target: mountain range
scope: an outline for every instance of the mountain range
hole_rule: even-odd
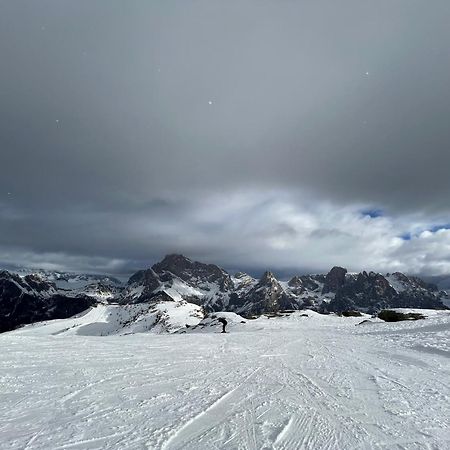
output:
[[[447,293],[415,276],[408,276],[399,272],[384,275],[372,272],[350,273],[343,267],[334,267],[326,274],[298,275],[284,281],[279,280],[270,272],[265,272],[259,279],[242,272],[233,275],[216,265],[194,261],[182,255],[171,254],[148,269],[138,271],[125,283],[111,276],[78,274],[40,270],[20,270],[15,273],[0,271],[0,332],[8,331],[29,323],[72,316],[98,304],[114,304],[124,307],[128,305],[146,304],[157,309],[158,305],[166,305],[173,301],[178,305],[192,305],[199,319],[207,314],[222,311],[233,312],[248,318],[262,314],[293,310],[308,309],[323,313],[341,313],[352,309],[372,314],[384,308],[413,308],[446,309]]]

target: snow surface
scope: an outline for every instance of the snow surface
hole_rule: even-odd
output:
[[[287,316],[241,321],[237,315],[226,315],[232,326],[228,334],[220,334],[220,324],[204,320],[205,327],[191,328],[185,333],[114,335],[101,337],[62,332],[72,320],[83,320],[87,323],[108,322],[104,316],[111,311],[104,307],[96,309],[97,319],[87,317],[93,310],[81,317],[32,326],[0,335],[0,448],[5,449],[209,449],[450,449],[450,313],[446,311],[422,311],[428,316],[426,320],[394,323],[373,322],[357,325],[362,319],[320,315],[309,310]]]
[[[31,324],[15,331],[14,333],[20,335],[42,336],[67,334],[72,335],[101,336],[131,334],[150,331],[154,333],[167,332],[175,332],[188,326],[195,326],[204,318],[202,307],[181,300],[177,302],[168,301],[155,304],[149,304],[143,303],[131,305],[98,305],[81,314],[68,319],[53,320]]]
[[[189,285],[177,277],[173,276],[174,278],[170,281],[170,285],[168,287],[164,285],[158,290],[155,292],[164,291],[176,301],[182,301],[184,297],[189,297],[189,296],[201,298],[205,296],[204,292]]]

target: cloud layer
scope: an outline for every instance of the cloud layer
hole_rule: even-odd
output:
[[[4,1],[0,6],[0,135],[2,175],[0,179],[0,263],[120,272],[129,272],[174,251],[236,268],[323,271],[336,263],[352,269],[397,270],[430,274],[450,273],[450,242],[446,225],[450,220],[450,176],[450,92],[449,1],[437,0],[430,5],[418,0],[291,2],[135,2],[125,8],[122,3],[97,1],[84,4],[51,0],[35,5]]]

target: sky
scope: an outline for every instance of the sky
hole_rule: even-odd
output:
[[[2,0],[0,4],[0,265],[121,274],[149,266],[168,253],[181,253],[198,260],[252,272],[270,269],[277,273],[327,272],[335,264],[352,270],[398,271],[427,275],[450,275],[450,2],[446,0],[269,0],[92,1],[42,0]]]

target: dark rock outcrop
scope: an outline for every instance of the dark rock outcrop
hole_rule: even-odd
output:
[[[75,297],[69,297],[55,293],[54,285],[32,276],[22,278],[3,270],[0,274],[0,332],[9,331],[26,324],[32,323],[37,321],[66,318],[79,313],[85,310],[97,302],[93,299],[87,296]]]
[[[288,286],[290,287],[292,293],[296,294],[294,295],[299,295],[306,291],[302,281],[301,277],[297,276],[292,277],[288,282]]]
[[[298,309],[298,305],[293,297],[288,296],[282,286],[271,272],[265,272],[256,285],[246,292],[240,294],[242,296],[233,296],[229,306],[236,306],[235,310],[239,313],[247,316],[256,315],[264,313],[275,313],[282,310],[291,309]]]
[[[210,283],[215,284],[224,292],[233,289],[233,284],[230,275],[224,270],[218,266],[213,264],[206,264],[190,260],[182,255],[173,254],[171,255],[167,255],[163,260],[152,267],[155,273],[162,275],[165,273],[170,273],[180,278],[181,280],[192,283]]]
[[[305,289],[306,289],[313,292],[318,292],[320,287],[320,283],[324,283],[325,276],[317,275],[301,275],[300,278]]]
[[[164,292],[166,296],[182,297],[185,301],[202,306],[208,311],[220,311],[228,308],[229,298],[234,288],[231,277],[225,270],[213,264],[206,264],[190,260],[182,255],[174,254],[167,256],[160,262],[153,265],[151,269],[139,271],[131,277],[120,299],[121,303],[155,302],[155,295]]]
[[[441,296],[436,287],[424,282],[416,277],[407,277],[406,275],[399,273],[384,276],[378,273],[370,272],[362,272],[355,278],[346,280],[345,284],[338,289],[334,298],[328,306],[329,310],[340,313],[343,311],[351,309],[362,310],[370,313],[374,313],[382,309],[393,308],[417,308],[446,309],[442,303]],[[394,288],[387,278],[391,278],[397,288]]]
[[[396,293],[385,277],[380,274],[372,272],[361,272],[356,279],[350,280],[337,290],[335,297],[329,304],[329,310],[340,313],[346,310],[356,310],[363,309],[371,312],[374,310],[387,307],[391,302]]]
[[[155,292],[161,285],[161,281],[156,273],[151,268],[146,270],[141,270],[137,272],[129,278],[127,285],[121,296],[120,301],[122,303],[143,303],[149,301],[153,297]]]
[[[345,280],[347,269],[341,267],[335,266],[328,273],[325,278],[325,282],[322,291],[323,295],[330,292],[337,292],[345,284]]]

